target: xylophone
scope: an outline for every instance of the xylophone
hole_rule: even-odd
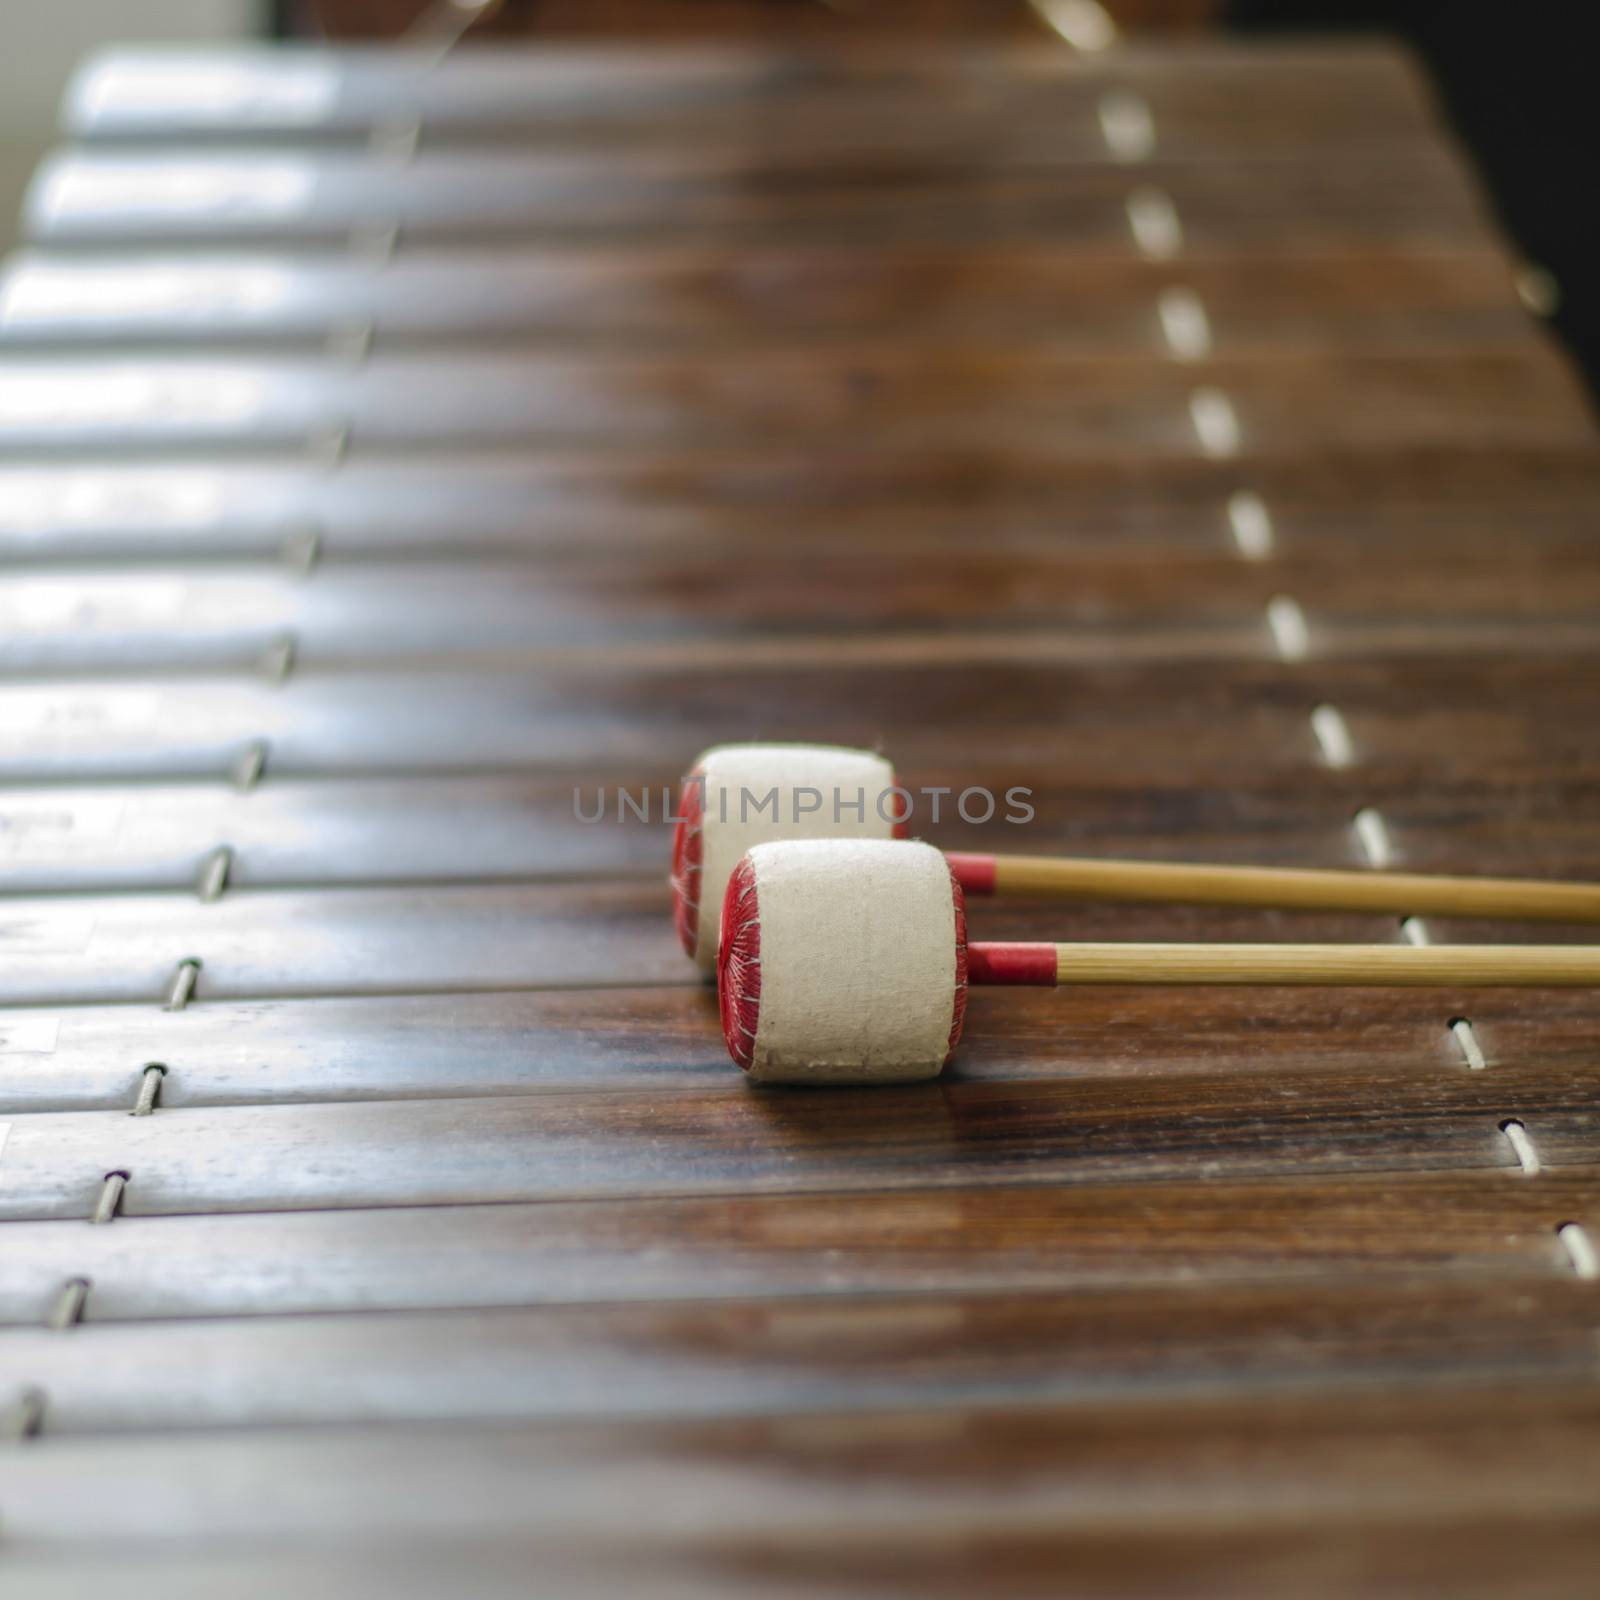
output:
[[[81,69],[0,290],[0,1564],[26,1595],[943,1594],[1584,1593],[1600,1550],[1600,1134],[1596,990],[1555,984],[1592,963],[1592,926],[1518,923],[1384,900],[1391,872],[1571,882],[1600,879],[1600,454],[1586,397],[1515,293],[1515,265],[1412,65],[1385,43],[1098,37],[1060,0],[1001,35],[895,37],[809,14],[790,37],[107,53]],[[1028,824],[947,810],[900,851],[956,930],[946,857],[1015,855],[1342,874],[1372,888],[1357,909],[1210,904],[973,898],[966,931],[982,977],[1100,962],[1071,995],[973,986],[962,1045],[937,1079],[878,1088],[754,1086],[729,1067],[716,995],[678,948],[666,879],[680,774],[707,746],[814,743],[887,752],[922,785],[1027,792]],[[1373,987],[1298,986],[1295,951],[1339,944]],[[855,926],[823,953],[916,956]],[[1217,984],[1220,947],[1243,945],[1259,982]]]

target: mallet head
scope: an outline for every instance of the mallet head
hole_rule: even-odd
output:
[[[793,1083],[903,1082],[937,1076],[959,1041],[967,993],[966,932],[962,894],[942,853],[926,844],[885,840],[833,839],[763,843],[746,853],[729,878],[722,917],[718,972],[723,1031],[733,1057],[755,1081]]]

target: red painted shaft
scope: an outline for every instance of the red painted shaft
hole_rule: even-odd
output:
[[[968,981],[970,985],[1057,986],[1058,948],[1054,943],[969,943],[967,947],[967,963]]]
[[[993,855],[970,854],[946,852],[946,858],[952,872],[967,896],[992,896],[996,891],[997,861]]]

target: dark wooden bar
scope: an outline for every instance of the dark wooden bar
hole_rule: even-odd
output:
[[[1132,1402],[1203,1389],[1225,1371],[1251,1383],[1296,1389],[1403,1380],[1416,1373],[1463,1384],[1592,1376],[1595,1300],[1564,1283],[1522,1280],[1514,1296],[1480,1282],[1342,1285],[1336,1295],[1309,1294],[1304,1285],[1208,1287],[1203,1299],[1156,1288],[1016,1296],[867,1297],[844,1309],[815,1301],[744,1302],[263,1319],[78,1329],[66,1340],[44,1332],[11,1332],[9,1343],[49,1387],[52,1424],[60,1434],[389,1421],[737,1416],[750,1413],[1006,1403],[1026,1391],[1042,1404],[1121,1396]]]
[[[37,681],[0,685],[0,780],[10,784],[230,779],[262,762],[286,777],[545,771],[592,783],[637,782],[642,769],[672,780],[693,755],[715,742],[805,738],[822,725],[841,744],[889,747],[908,771],[948,766],[952,756],[979,772],[1070,778],[1114,772],[1123,784],[1232,785],[1250,771],[1307,784],[1324,769],[1358,765],[1383,779],[1591,781],[1600,758],[1600,725],[1590,718],[1594,679],[1545,654],[1283,662],[1264,642],[1258,660],[1214,660],[1199,674],[1193,662],[1096,660],[1030,639],[932,635],[895,650],[804,639],[746,660],[737,680],[702,651],[678,647],[645,660],[593,651],[509,671],[349,671],[247,677]],[[1352,747],[1332,760],[1312,717],[1328,703],[1338,706]]]
[[[682,644],[683,659],[755,658],[814,639],[845,655],[899,638],[908,652],[934,634],[954,652],[965,638],[974,652],[1034,636],[1037,656],[1072,660],[1256,659],[1276,649],[1265,609],[1280,593],[1304,594],[1310,647],[1320,657],[1543,653],[1586,658],[1600,648],[1600,553],[1566,559],[1561,609],[1549,606],[1544,587],[1548,556],[1537,539],[1501,560],[1451,565],[1284,560],[1241,576],[1237,555],[1167,561],[1158,575],[1139,559],[1087,561],[1069,547],[1032,556],[1027,593],[1017,594],[1015,554],[978,538],[913,569],[892,549],[854,554],[760,544],[739,558],[740,582],[730,582],[725,554],[549,558],[536,565],[321,567],[313,576],[277,569],[202,573],[178,566],[96,576],[68,573],[19,583],[0,602],[0,673],[31,676],[135,672],[253,673],[278,640],[291,639],[300,670],[473,661],[496,657],[561,663],[564,652],[599,645],[621,660]],[[671,609],[677,596],[694,598],[693,620]]]
[[[642,1095],[690,1090],[736,1095],[738,1088],[711,1027],[714,998],[684,970],[680,981],[649,988],[529,989],[243,1001],[218,1000],[199,984],[202,1001],[177,1014],[138,1002],[6,1009],[0,1054],[0,1109],[8,1115],[56,1110],[126,1112],[136,1104],[150,1061],[165,1067],[157,1098],[164,1109],[627,1091]],[[1547,1063],[1571,1078],[1587,1070],[1596,1022],[1594,997],[1574,990],[1543,996],[1534,1015],[1515,991],[1430,994],[1424,991],[1199,991],[1176,988],[1138,997],[1139,1029],[1129,1029],[1129,994],[1116,990],[972,996],[973,1023],[966,1049],[950,1069],[952,1083],[1190,1078],[1189,1092],[1204,1097],[1202,1080],[1220,1072],[1270,1083],[1281,1075],[1346,1071],[1352,1061],[1389,1064],[1394,1082],[1419,1085],[1491,1069],[1511,1077]],[[1349,921],[1312,925],[1324,936],[1399,937],[1397,928]],[[1468,1015],[1486,1066],[1472,1068],[1449,1022]],[[993,907],[981,921],[985,933],[1028,932],[1028,923]],[[1129,931],[1103,917],[1089,924],[1094,932]],[[1083,926],[1077,910],[1054,925]],[[1234,920],[1224,930],[1262,934]],[[1279,918],[1264,931],[1290,932]],[[1462,924],[1459,937],[1482,933]]]
[[[125,1216],[692,1195],[794,1194],[1028,1184],[1177,1182],[1201,1160],[1214,1180],[1472,1170],[1520,1177],[1517,1152],[1500,1127],[1510,1119],[1533,1131],[1541,1167],[1592,1166],[1592,1068],[1580,1061],[1502,1073],[1364,1064],[1288,1078],[1277,1088],[1258,1070],[1142,1080],[1121,1076],[956,1082],[888,1089],[866,1102],[837,1090],[790,1097],[751,1094],[726,1067],[721,1087],[660,1094],[621,1091],[185,1110],[135,1119],[124,1112],[36,1113],[11,1120],[0,1216],[29,1222],[90,1216],[109,1172],[127,1173],[118,1209]],[[1592,1318],[1594,1300],[1559,1285]]]
[[[1030,45],[972,41],[957,49],[913,37],[889,41],[823,40],[758,54],[737,47],[660,49],[546,44],[533,50],[463,48],[436,65],[422,52],[363,49],[115,51],[86,63],[67,92],[66,130],[82,141],[324,141],[360,138],[415,118],[423,139],[574,143],[729,141],[765,151],[788,142],[812,157],[842,148],[900,149],[926,141],[939,151],[966,148],[990,161],[1107,159],[1100,107],[1108,90],[1139,95],[1173,148],[1198,159],[1249,153],[1260,135],[1341,152],[1429,138],[1428,103],[1415,75],[1393,51],[1370,43],[1188,48],[1181,44],[1142,43],[1102,63],[1059,48],[1042,37]]]
[[[272,1535],[307,1523],[340,1545],[394,1534],[401,1505],[439,1534],[513,1539],[520,1530],[593,1517],[593,1537],[615,1536],[592,1500],[608,1473],[640,1482],[638,1519],[661,1517],[660,1534],[703,1502],[671,1492],[685,1473],[715,1476],[717,1504],[742,1503],[742,1522],[774,1536],[814,1515],[813,1536],[823,1539],[846,1517],[884,1537],[914,1530],[935,1508],[952,1515],[981,1502],[984,1515],[1029,1526],[1049,1518],[1067,1536],[1086,1540],[1134,1511],[1123,1496],[1142,1486],[1174,1510],[1248,1517],[1262,1506],[1335,1526],[1354,1508],[1441,1517],[1581,1509],[1584,1445],[1596,1403],[1592,1384],[1493,1384],[1448,1398],[1415,1386],[1323,1395],[1279,1394],[1269,1403],[1194,1394],[1146,1409],[1085,1401],[1073,1406],[949,1408],[940,1418],[868,1411],[828,1416],[408,1429],[285,1430],[256,1435],[224,1431],[167,1438],[63,1439],[22,1472],[14,1455],[0,1465],[18,1533],[29,1547],[136,1540],[147,1557],[167,1546]],[[206,1498],[206,1517],[172,1518],[161,1490],[170,1481]],[[125,1484],[95,1519],[73,1486],[117,1484]],[[1533,1449],[1502,1450],[1505,1415],[1515,1414]],[[415,1461],[431,1451],[443,1469],[428,1494]],[[699,1537],[726,1532],[707,1511],[692,1522]],[[1390,1433],[1407,1447],[1391,1456],[1373,1446]],[[1285,1483],[1282,1466],[1292,1455],[1304,1474]],[[1225,1460],[1214,1444],[1219,1432],[1235,1441]],[[307,1473],[319,1460],[331,1466],[326,1483]]]
[[[312,447],[329,438],[385,450],[478,442],[582,450],[706,443],[735,448],[783,443],[823,448],[833,435],[869,427],[883,447],[915,450],[978,446],[1103,459],[1257,455],[1477,445],[1496,438],[1517,446],[1583,444],[1592,432],[1569,369],[1548,350],[1532,347],[1447,355],[1352,355],[1341,358],[1341,388],[1326,386],[1324,357],[1287,353],[1267,363],[1212,361],[1204,383],[1168,360],[1050,358],[1031,351],[936,355],[865,347],[846,357],[808,352],[652,358],[488,357],[450,361],[375,357],[354,370],[286,360],[14,360],[0,367],[0,456],[62,452],[84,455],[195,450],[250,453]],[[1196,412],[1197,394],[1223,400],[1231,420],[1213,432]]]
[[[140,462],[0,459],[0,553],[34,567],[101,562],[272,560],[300,569],[312,561],[537,559],[591,552],[636,558],[662,549],[733,556],[776,541],[825,552],[860,548],[926,551],[932,559],[982,546],[1024,558],[1081,556],[1086,563],[1241,554],[1229,510],[1245,487],[1266,512],[1272,552],[1333,562],[1405,555],[1441,566],[1538,550],[1551,562],[1588,556],[1591,499],[1600,489],[1600,454],[1590,442],[1486,451],[1461,446],[1252,458],[1249,464],[1201,457],[1104,460],[1002,447],[890,452],[852,435],[819,452],[775,445],[737,451],[706,446],[597,452],[451,449],[416,456],[372,455],[353,440],[335,462],[282,453],[244,462],[188,452]]]
[[[1455,159],[1428,143],[1334,161],[1252,159],[1235,164],[1156,162],[1141,165],[1137,180],[1119,163],[990,167],[976,147],[950,161],[846,157],[818,166],[805,152],[758,152],[741,143],[737,148],[554,152],[442,151],[399,165],[371,155],[221,149],[188,154],[91,150],[59,152],[39,168],[25,218],[35,243],[83,248],[274,244],[386,250],[391,231],[400,243],[564,242],[826,242],[865,246],[952,245],[980,233],[996,246],[1029,243],[1123,258],[1136,251],[1129,199],[1153,189],[1169,197],[1189,248],[1266,256],[1370,248],[1481,249],[1492,241],[1479,196]]]
[[[608,1302],[713,1300],[758,1295],[797,1297],[1108,1288],[1136,1284],[1186,1286],[1298,1281],[1312,1294],[1347,1273],[1400,1280],[1419,1274],[1561,1282],[1569,1271],[1549,1215],[1598,1216],[1593,1169],[1554,1170],[1539,1186],[1474,1172],[1219,1182],[1198,1194],[1190,1183],[1007,1187],[839,1195],[631,1200],[128,1218],[115,1230],[77,1239],[78,1221],[9,1224],[6,1272],[0,1280],[0,1325],[45,1321],[60,1287],[55,1267],[67,1247],[95,1286],[92,1322]]]
[[[136,259],[38,251],[13,256],[0,279],[0,344],[67,350],[219,343],[283,348],[364,339],[380,350],[440,342],[453,350],[476,341],[627,352],[883,342],[940,348],[1015,344],[1058,355],[1164,354],[1174,295],[1200,299],[1210,346],[1223,356],[1265,356],[1306,349],[1538,346],[1537,334],[1507,294],[1507,264],[1494,250],[1374,250],[1265,259],[1187,256],[1180,267],[1136,256],[1120,259],[1038,248],[744,248],[732,243],[715,247],[402,251],[379,272],[357,259],[269,251],[151,252]]]
[[[226,884],[233,889],[636,878],[661,885],[662,813],[674,810],[674,770],[644,766],[615,774],[607,787],[549,773],[381,778],[268,776],[248,791],[223,782],[45,785],[14,790],[0,801],[5,896],[167,890],[196,894],[218,850],[227,852]],[[1506,875],[1517,869],[1600,880],[1600,844],[1587,820],[1596,780],[1519,782],[1457,777],[1445,784],[1369,767],[1323,778],[1313,799],[1293,776],[1266,768],[1240,773],[1229,793],[1196,798],[1179,769],[1137,785],[1086,772],[1051,776],[1021,760],[1001,768],[944,762],[900,769],[907,784],[947,790],[936,820],[929,796],[922,801],[921,834],[948,849],[1044,852],[1310,866],[1369,866],[1352,819],[1363,806],[1381,808],[1393,861],[1409,869]],[[973,784],[996,793],[1025,787],[1030,819],[1007,803],[991,816],[978,796],[962,806],[961,793]],[[1526,848],[1531,831],[1539,836],[1537,859]]]

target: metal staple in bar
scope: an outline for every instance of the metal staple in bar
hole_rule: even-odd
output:
[[[423,48],[431,51],[431,64],[436,64],[446,56],[469,30],[500,7],[501,0],[435,0],[434,4],[426,8],[401,37],[401,42],[410,49]]]
[[[1030,6],[1043,22],[1065,42],[1076,50],[1087,53],[1099,53],[1117,42],[1117,27],[1111,15],[1097,0],[1029,0]]]
[[[1556,1230],[1558,1239],[1565,1249],[1574,1272],[1578,1277],[1587,1280],[1600,1279],[1600,1254],[1590,1233],[1582,1223],[1573,1221],[1560,1224]]]
[[[1210,323],[1203,302],[1194,291],[1180,286],[1162,290],[1158,300],[1158,312],[1167,346],[1174,359],[1186,362],[1196,361],[1209,354],[1212,346]]]
[[[120,1170],[106,1173],[96,1204],[89,1220],[93,1225],[105,1225],[111,1223],[118,1214],[130,1174]]]
[[[1237,454],[1240,443],[1240,431],[1237,415],[1227,393],[1217,388],[1208,386],[1194,391],[1190,396],[1189,408],[1193,427],[1204,454],[1213,458],[1228,458]]]
[[[1128,220],[1137,248],[1149,259],[1166,260],[1177,255],[1182,246],[1182,226],[1174,203],[1165,191],[1154,187],[1142,187],[1130,192],[1126,202]]]
[[[152,1114],[157,1107],[161,1086],[167,1071],[165,1065],[158,1063],[149,1063],[143,1069],[134,1106],[129,1113],[133,1116],[147,1116]]]
[[[1259,495],[1249,490],[1241,490],[1230,496],[1227,509],[1230,527],[1239,552],[1245,559],[1259,561],[1271,556],[1274,546],[1274,528],[1269,510]]]
[[[1355,752],[1348,726],[1341,711],[1331,704],[1323,704],[1314,708],[1310,715],[1312,729],[1328,766],[1340,768],[1351,766],[1355,759]]]
[[[4,1430],[5,1436],[16,1441],[38,1438],[43,1431],[46,1403],[45,1391],[35,1386],[28,1386],[20,1390],[6,1414]]]
[[[1537,1175],[1541,1171],[1542,1165],[1536,1149],[1523,1123],[1515,1118],[1500,1124],[1500,1129],[1511,1146],[1524,1173],[1529,1176]]]
[[[321,552],[321,536],[319,530],[312,526],[293,528],[286,534],[282,549],[282,557],[286,564],[297,572],[304,574],[313,570],[319,560]]]
[[[1545,268],[1530,263],[1517,272],[1514,280],[1516,292],[1524,308],[1532,314],[1545,319],[1553,318],[1561,308],[1562,294],[1558,280]]]
[[[401,115],[380,119],[371,129],[368,142],[370,153],[377,160],[400,166],[408,165],[414,160],[421,141],[422,127],[420,118],[414,115]]]
[[[1457,1017],[1450,1020],[1449,1029],[1458,1046],[1469,1069],[1476,1071],[1486,1070],[1488,1062],[1477,1036],[1474,1026],[1470,1019]]]
[[[1353,815],[1352,826],[1369,865],[1374,868],[1383,869],[1391,865],[1394,858],[1393,846],[1385,819],[1374,807],[1362,807]]]
[[[248,792],[257,785],[264,773],[269,749],[265,740],[254,740],[243,750],[230,769],[230,777],[235,787],[242,792]]]
[[[336,424],[311,435],[307,442],[308,453],[315,464],[329,470],[338,466],[343,460],[348,450],[349,438],[349,427],[344,424]]]
[[[330,328],[325,340],[325,348],[331,359],[352,365],[360,365],[370,353],[375,331],[373,323],[369,320],[364,322],[343,324]]]
[[[1098,112],[1101,129],[1109,153],[1118,162],[1131,163],[1149,158],[1155,150],[1156,136],[1154,123],[1148,104],[1142,95],[1125,88],[1107,90],[1100,98]]]
[[[1303,660],[1309,653],[1310,641],[1307,620],[1299,603],[1291,596],[1280,595],[1270,598],[1265,609],[1266,619],[1280,657],[1286,661]]]
[[[201,964],[198,959],[187,958],[177,963],[170,981],[163,1004],[164,1009],[170,1011],[180,1011],[185,1009],[192,998]]]
[[[91,1281],[83,1276],[66,1279],[57,1295],[47,1319],[47,1326],[53,1331],[65,1331],[81,1322]]]
[[[203,902],[215,902],[221,897],[228,883],[233,863],[233,852],[231,847],[225,844],[217,847],[209,853],[202,864],[197,881],[196,890],[198,898]]]
[[[353,256],[376,265],[385,265],[392,260],[396,252],[399,234],[398,224],[392,223],[357,223],[351,227],[348,237],[350,251]]]
[[[284,634],[267,646],[260,657],[259,666],[263,675],[273,682],[282,684],[288,677],[293,667],[295,658],[295,642],[292,634]]]

